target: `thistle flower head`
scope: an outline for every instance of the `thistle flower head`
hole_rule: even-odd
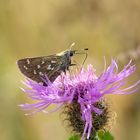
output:
[[[125,88],[122,88],[124,87],[126,78],[132,74],[135,70],[136,69],[134,65],[131,65],[131,61],[126,65],[122,71],[118,72],[118,68],[117,64],[115,60],[112,60],[112,61],[109,67],[102,72],[99,76],[96,76],[95,71],[95,69],[93,69],[92,65],[88,65],[86,70],[83,68],[79,71],[78,69],[76,73],[72,73],[68,72],[66,74],[62,73],[53,83],[46,77],[44,80],[48,86],[44,86],[37,83],[29,79],[26,80],[25,85],[31,89],[29,90],[24,90],[31,99],[39,101],[37,103],[31,104],[25,104],[19,105],[24,109],[29,110],[33,110],[33,114],[37,112],[42,111],[46,113],[54,112],[61,108],[63,106],[67,105],[71,105],[71,110],[75,110],[74,105],[79,108],[80,112],[80,116],[79,114],[80,119],[83,123],[83,127],[84,127],[82,135],[82,139],[87,138],[85,139],[89,139],[93,130],[94,126],[93,119],[97,119],[93,117],[93,112],[96,115],[101,116],[105,111],[106,113],[106,107],[105,107],[99,103],[102,102],[104,95],[109,94],[130,94],[134,92],[139,88],[137,86],[140,82],[140,81],[138,81],[134,84],[129,87]],[[50,111],[46,111],[47,107],[53,104],[57,104],[58,105],[54,110]]]

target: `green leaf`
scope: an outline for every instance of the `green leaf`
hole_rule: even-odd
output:
[[[100,131],[97,133],[99,140],[114,140],[114,137],[109,133],[111,132]]]
[[[76,135],[71,137],[70,136],[69,140],[80,140],[80,137]]]

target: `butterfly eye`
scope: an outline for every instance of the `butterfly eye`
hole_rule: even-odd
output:
[[[73,56],[75,53],[75,51],[70,51],[70,56]]]

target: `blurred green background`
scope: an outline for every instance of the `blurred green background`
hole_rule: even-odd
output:
[[[69,48],[70,44],[74,41],[76,44],[75,49],[79,49],[87,47],[89,48],[87,60],[85,66],[89,63],[93,64],[96,69],[98,74],[102,71],[104,63],[103,60],[104,55],[109,62],[111,58],[118,58],[120,66],[121,67],[128,62],[131,57],[137,65],[137,73],[129,81],[128,85],[140,78],[140,62],[139,64],[140,56],[140,51],[139,47],[140,39],[140,0],[69,0],[0,0],[0,140],[67,140],[70,135],[69,129],[64,127],[64,125],[58,112],[47,116],[46,114],[40,113],[32,117],[28,117],[24,115],[25,112],[21,111],[17,104],[27,102],[27,99],[19,88],[19,87],[23,86],[20,81],[24,79],[23,75],[19,71],[16,65],[16,61],[21,58],[39,56],[53,54]],[[137,94],[122,96],[121,95],[115,96],[108,96],[108,101],[112,107],[112,110],[118,114],[115,125],[111,129],[112,133],[117,140],[140,140],[140,97],[139,90]],[[81,61],[82,55],[75,59]]]

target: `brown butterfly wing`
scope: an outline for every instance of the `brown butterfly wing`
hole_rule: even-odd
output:
[[[65,71],[65,67],[64,69],[61,69],[62,61],[62,56],[50,55],[52,56],[38,57],[32,58],[28,58],[22,59],[17,61],[17,64],[21,72],[27,77],[39,83],[41,82],[44,83],[43,79],[41,79],[47,75],[49,79],[49,80],[53,82],[60,74],[63,71]]]

